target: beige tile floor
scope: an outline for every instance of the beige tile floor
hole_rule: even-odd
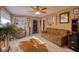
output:
[[[11,47],[10,52],[22,52],[22,51],[19,47],[19,43],[22,41],[28,41],[31,37],[32,39],[32,37],[37,39],[41,41],[43,45],[44,43],[47,47],[49,52],[74,52],[74,51],[66,47],[60,47],[53,43],[52,43],[41,36],[37,34],[33,34],[35,35],[28,36],[21,39],[13,40],[15,41],[10,41],[10,43],[9,43]]]

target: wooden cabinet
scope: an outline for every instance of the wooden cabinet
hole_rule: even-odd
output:
[[[75,51],[79,51],[79,33],[77,32],[71,32],[73,33],[69,35],[68,43],[68,47],[73,50]]]

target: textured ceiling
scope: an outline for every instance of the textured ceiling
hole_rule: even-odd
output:
[[[68,8],[70,6],[43,6],[41,7],[46,7],[47,8],[46,12],[48,13],[37,15],[33,13],[35,12],[29,12],[34,10],[29,6],[6,6],[7,10],[11,12],[13,14],[19,15],[22,16],[20,15],[27,16],[31,16],[38,17],[42,17],[56,12],[64,9],[64,8]]]

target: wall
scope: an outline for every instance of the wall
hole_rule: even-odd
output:
[[[46,23],[47,21],[46,26],[47,29],[49,27],[59,29],[63,29],[71,31],[72,29],[71,30],[72,21],[70,20],[77,18],[79,18],[79,14],[73,14],[73,9],[78,8],[79,8],[79,7],[70,7],[68,8],[67,8],[63,10],[57,12],[53,14],[43,17],[42,19],[46,18]],[[60,24],[59,19],[60,21],[59,14],[60,14],[65,12],[69,12],[69,23]],[[50,19],[50,17],[54,17],[50,20],[54,22],[50,25],[48,25],[48,19]]]

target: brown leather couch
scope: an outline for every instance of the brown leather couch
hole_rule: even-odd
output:
[[[67,40],[68,32],[67,30],[59,29],[47,28],[46,31],[44,31],[40,34],[48,40],[60,46],[63,46],[67,44]]]

